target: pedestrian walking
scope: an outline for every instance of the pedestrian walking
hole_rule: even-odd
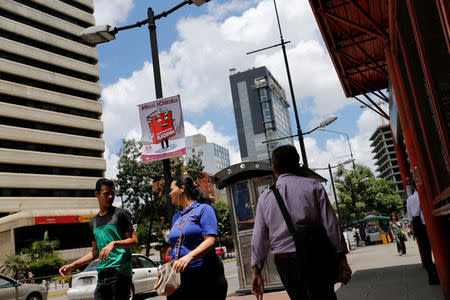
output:
[[[23,274],[20,270],[17,275],[17,279],[20,283],[24,283],[26,282],[26,278],[24,274]]]
[[[411,193],[409,189],[410,195],[407,199],[407,206],[408,218],[411,223],[413,228],[414,234],[417,238],[420,249],[421,249],[423,261],[423,265],[426,270],[428,274],[428,280],[430,285],[435,284],[439,284],[439,279],[436,268],[432,260],[432,254],[431,247],[427,231],[423,214],[421,208],[420,201],[418,195],[417,190]],[[414,188],[408,187],[412,190]]]
[[[27,283],[29,283],[34,284],[35,282],[34,275],[30,270],[28,273],[27,279]]]
[[[172,246],[172,261],[176,256],[179,247],[178,259],[174,262],[173,267],[177,272],[181,273],[181,283],[179,289],[172,295],[167,297],[168,300],[225,300],[227,293],[227,282],[225,277],[223,264],[217,255],[214,248],[217,236],[217,217],[211,201],[191,178],[185,175],[179,175],[171,184],[171,189],[170,196],[173,204],[182,208],[173,216],[172,227],[169,235],[169,239]]]
[[[70,273],[77,268],[90,262],[98,257],[100,261],[97,267],[98,273],[97,285],[94,294],[94,300],[122,300],[129,299],[130,291],[132,287],[132,266],[131,262],[132,256],[131,248],[135,248],[138,244],[138,240],[134,231],[130,217],[124,210],[113,206],[115,191],[114,181],[102,178],[96,182],[95,192],[99,205],[99,212],[95,217],[90,220],[92,247],[89,253],[77,260],[60,268],[59,273],[63,276]]]
[[[357,247],[360,247],[361,245],[360,236],[358,230],[359,229],[356,229],[354,235],[354,236],[356,243]]]
[[[252,277],[251,289],[258,299],[262,299],[264,290],[264,284],[261,272],[264,261],[270,251],[274,254],[276,266],[282,282],[291,300],[308,299],[319,299],[323,300],[336,299],[334,288],[335,279],[327,276],[333,272],[320,263],[336,255],[338,262],[335,272],[341,282],[347,283],[351,275],[351,271],[347,263],[346,256],[347,248],[338,222],[324,188],[317,180],[306,177],[299,165],[299,156],[295,148],[290,145],[284,145],[275,149],[272,156],[273,170],[277,179],[275,187],[264,191],[260,196],[258,201],[251,245],[252,251],[251,257]],[[284,216],[290,214],[290,224],[298,232],[303,231],[314,242],[304,243],[301,247],[293,239]],[[321,253],[326,244],[315,244],[322,236],[333,248],[329,258],[315,255]],[[282,211],[278,201],[282,202],[287,210]],[[308,268],[304,262],[309,260]]]
[[[400,256],[406,254],[405,238],[405,234],[406,230],[403,223],[399,220],[397,215],[395,214],[391,214],[390,218],[391,220],[390,225],[390,229],[393,236],[394,237],[397,244],[397,249]]]

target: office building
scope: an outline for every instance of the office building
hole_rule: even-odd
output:
[[[48,231],[50,238],[60,240],[62,250],[91,245],[88,236],[79,232],[87,232],[89,218],[98,211],[98,203],[93,194],[96,180],[104,175],[106,164],[103,155],[105,147],[102,137],[103,125],[101,119],[102,107],[100,101],[99,71],[97,65],[98,58],[96,48],[86,44],[77,36],[84,28],[95,25],[93,0],[35,0],[31,1],[17,0],[1,0],[0,5],[0,202],[0,261],[6,254],[16,252],[29,245],[32,241],[43,239],[43,232]]]
[[[264,142],[292,135],[288,108],[289,106],[283,89],[266,67],[255,68],[242,72],[236,72],[236,69],[230,69],[230,78],[231,91],[234,109],[237,132],[241,156],[242,161],[269,161],[272,151],[277,147],[284,144],[293,144],[292,138],[282,139],[274,142],[262,143]]]
[[[373,147],[372,153],[375,153],[374,159],[375,159],[377,167],[376,171],[380,174],[378,177],[393,181],[394,187],[397,193],[405,200],[406,198],[395,150],[391,132],[390,125],[384,125],[377,128],[370,138],[371,144],[372,149]]]
[[[204,166],[204,172],[208,173],[213,175],[222,169],[226,167],[230,166],[230,162],[229,153],[228,149],[214,143],[208,143],[206,137],[200,133],[195,135],[186,137],[186,157],[188,158],[193,156],[194,154],[200,157]]]

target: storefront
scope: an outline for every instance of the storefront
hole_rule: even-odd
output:
[[[450,226],[449,222],[450,210],[450,145],[449,141],[450,113],[450,5],[448,0],[394,0],[384,1],[354,0],[310,0],[311,6],[346,96],[358,100],[374,111],[387,119],[392,119],[391,128],[396,138],[396,151],[405,188],[414,180],[416,184],[432,247],[444,295],[450,299]],[[389,115],[376,103],[375,99],[395,104],[394,114]],[[388,97],[384,94],[390,80],[393,92]]]

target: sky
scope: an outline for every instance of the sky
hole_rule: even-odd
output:
[[[241,162],[229,81],[229,68],[235,68],[239,71],[245,71],[254,67],[266,66],[285,90],[289,101],[291,101],[284,62],[280,47],[248,55],[247,52],[280,43],[273,0],[213,0],[201,6],[187,5],[176,12],[158,20],[156,24],[163,92],[164,97],[180,95],[182,104],[186,135],[202,133],[208,140],[229,149],[232,164]],[[367,165],[375,172],[375,167],[369,139],[377,127],[383,124],[378,114],[366,108],[361,108],[356,99],[346,98],[310,7],[308,0],[276,0],[284,39],[291,42],[286,46],[302,132],[309,131],[332,114],[339,118],[326,129],[346,133],[349,137],[352,151],[357,163]],[[119,32],[114,41],[98,45],[101,94],[103,106],[104,139],[106,144],[107,177],[114,178],[117,173],[117,161],[122,139],[141,138],[137,104],[155,100],[155,95],[148,27],[142,27]],[[178,4],[182,0],[94,0],[96,25],[110,24],[117,27],[133,24],[147,18],[147,9],[150,4],[156,15]],[[345,136],[318,130],[304,137],[307,155],[310,168],[319,168],[339,164],[349,158],[349,147]],[[290,109],[292,128],[296,128],[292,105]],[[328,171],[318,171],[323,176],[329,180]],[[298,148],[298,139],[294,142]]]

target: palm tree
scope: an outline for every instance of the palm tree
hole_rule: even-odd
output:
[[[12,254],[8,254],[6,255],[6,259],[3,264],[3,265],[0,266],[0,272],[5,273],[9,273],[13,278],[17,278],[19,272],[25,273],[29,268],[30,260],[29,256],[25,254],[17,254],[19,255]]]

